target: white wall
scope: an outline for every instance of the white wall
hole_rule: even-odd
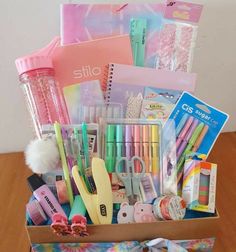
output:
[[[29,119],[22,95],[18,83],[18,78],[14,63],[15,58],[29,53],[47,44],[53,36],[59,35],[59,2],[68,2],[70,1],[44,0],[37,1],[27,0],[0,0],[0,15],[1,19],[0,26],[0,74],[1,78],[0,91],[0,152],[7,152],[23,150],[32,137],[32,131],[29,125]],[[236,0],[196,0],[193,2],[205,4],[204,12],[201,20],[193,71],[198,72],[197,96],[203,99],[209,103],[227,112],[231,115],[230,121],[224,129],[230,132],[236,130],[236,122],[235,111],[236,103],[235,99],[236,91],[236,59],[235,55],[236,47],[236,23],[235,19],[236,7]],[[77,2],[95,3],[110,2],[100,0],[87,0]],[[138,2],[131,0],[128,2]]]

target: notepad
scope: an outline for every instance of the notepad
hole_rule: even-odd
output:
[[[171,90],[186,91],[193,93],[195,89],[196,79],[196,74],[192,73],[176,72],[140,67],[132,66],[128,65],[111,63],[109,65],[109,69],[107,78],[107,82],[106,103],[117,103],[122,104],[125,117],[130,118],[139,118],[143,100],[145,92],[145,88],[150,87],[160,88],[165,89]]]
[[[69,85],[94,80],[99,80],[103,91],[106,90],[106,82],[104,82],[104,78],[109,62],[115,62],[123,64],[133,64],[133,61],[131,45],[129,35],[121,35],[123,36],[118,36],[101,39],[75,44],[64,46],[60,46],[56,48],[53,54],[53,64],[55,71],[55,77],[58,82],[61,89]]]

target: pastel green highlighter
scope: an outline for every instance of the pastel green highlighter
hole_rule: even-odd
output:
[[[78,196],[75,196],[74,200],[74,204],[73,205],[69,216],[69,220],[71,221],[74,215],[80,215],[85,216],[86,212],[86,208],[82,199],[80,195],[76,195]]]
[[[115,165],[115,134],[116,126],[111,124],[108,124],[106,130],[106,158],[105,162],[108,173],[112,173],[114,171]]]

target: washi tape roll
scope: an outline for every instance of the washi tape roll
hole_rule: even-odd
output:
[[[163,220],[180,220],[184,218],[186,211],[186,205],[184,201],[181,197],[177,196],[162,196],[164,197],[157,198],[154,203],[153,208],[155,216]]]
[[[69,202],[69,198],[68,196],[66,184],[65,180],[60,180],[55,182],[57,192],[58,200],[60,204],[64,204]]]
[[[47,221],[47,218],[41,206],[37,200],[33,200],[26,205],[26,209],[29,216],[32,221],[35,225],[39,225],[42,224]]]

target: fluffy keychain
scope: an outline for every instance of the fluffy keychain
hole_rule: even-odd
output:
[[[48,137],[40,139],[36,139],[30,142],[25,151],[25,153],[26,163],[29,167],[34,173],[43,174],[51,171],[57,168],[59,163],[59,154],[58,149],[55,138],[51,137]]]

